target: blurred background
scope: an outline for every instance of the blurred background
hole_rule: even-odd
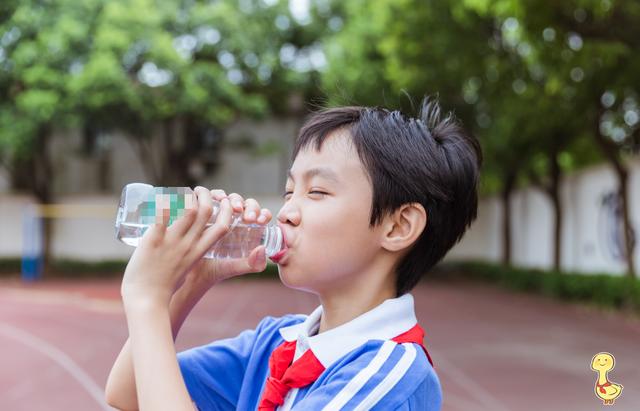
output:
[[[472,228],[416,293],[426,300],[419,318],[434,325],[435,352],[441,353],[446,409],[537,409],[545,397],[534,389],[542,381],[583,380],[573,395],[561,396],[545,409],[597,409],[590,358],[599,351],[628,353],[616,369],[626,390],[615,406],[620,409],[640,401],[638,359],[640,296],[638,236],[640,221],[640,3],[635,0],[342,0],[1,0],[0,5],[0,295],[3,299],[0,338],[19,351],[26,346],[48,353],[53,381],[57,373],[95,382],[88,408],[61,403],[61,409],[98,409],[97,394],[126,331],[119,304],[118,280],[133,249],[115,240],[113,225],[121,189],[129,182],[144,182],[157,186],[206,186],[253,197],[275,213],[279,209],[295,135],[310,111],[334,105],[376,105],[415,114],[424,95],[437,96],[444,110],[452,110],[479,139],[484,150],[479,216]],[[52,305],[75,313],[90,306],[104,307],[118,330],[100,367],[90,361],[100,355],[87,350],[87,366],[95,375],[72,374],[68,365],[74,358],[52,334],[40,335]],[[194,321],[192,330],[202,339],[232,335],[270,311],[312,310],[311,301],[297,295],[298,306],[266,302],[265,310],[224,327],[208,322],[209,335]],[[0,407],[8,409],[39,408],[24,398],[53,398],[33,394],[34,386],[0,372]],[[452,352],[462,333],[456,322],[491,329],[500,342],[522,336],[501,350],[475,351],[467,344]],[[553,359],[552,376],[544,366],[533,374],[515,360],[533,355]],[[538,339],[516,333],[509,311],[518,318],[548,309],[525,325]],[[505,386],[486,382],[489,357],[499,359]],[[66,336],[78,331],[90,316],[64,330]],[[576,329],[561,344],[550,336]],[[509,385],[520,378],[532,379],[518,388]],[[273,287],[257,278],[251,287]]]

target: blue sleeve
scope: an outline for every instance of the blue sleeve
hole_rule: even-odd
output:
[[[442,394],[440,384],[435,372],[430,372],[422,383],[418,385],[413,394],[403,403],[394,410],[397,411],[415,411],[419,410],[432,411],[438,411],[441,409],[442,401]]]
[[[328,369],[323,374],[301,399],[294,404],[293,411],[310,410],[352,410],[357,408],[381,411],[396,410],[419,410],[436,411],[440,410],[442,396],[439,381],[420,346],[413,344],[397,344],[391,341],[371,341],[359,349],[349,354]]]
[[[279,318],[267,317],[261,321],[255,330],[247,330],[233,338],[216,341],[206,345],[190,349],[179,353],[177,357],[182,375],[192,400],[200,410],[235,410],[238,405],[239,400],[247,372],[253,374],[266,373],[268,369],[268,356],[274,347],[282,341],[277,330],[282,327],[300,321],[299,317],[291,316]],[[258,379],[263,377],[255,375]]]

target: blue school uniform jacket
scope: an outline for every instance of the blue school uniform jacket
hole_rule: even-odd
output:
[[[290,390],[278,411],[299,410],[408,410],[435,411],[441,409],[442,395],[439,380],[422,347],[414,343],[396,343],[391,339],[416,326],[413,297],[408,293],[400,297],[387,300],[372,310],[339,327],[317,334],[322,311],[321,306],[308,316],[300,315],[289,315],[279,318],[267,317],[260,322],[256,329],[244,331],[237,337],[218,341],[179,353],[178,359],[183,377],[194,404],[202,411],[215,410],[257,410],[269,372],[269,355],[284,341],[297,341],[294,362],[309,348],[326,369],[315,382],[303,388]]]

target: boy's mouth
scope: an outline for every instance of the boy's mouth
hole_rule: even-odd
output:
[[[270,258],[274,263],[278,264],[282,259],[285,255],[287,251],[286,247],[285,249],[284,249],[280,251],[276,254],[270,257]]]
[[[282,233],[283,249],[274,255],[269,258],[273,261],[273,262],[277,264],[280,262],[287,252],[289,248],[285,231],[281,225],[280,228]]]

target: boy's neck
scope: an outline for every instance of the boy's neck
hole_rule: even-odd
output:
[[[323,310],[318,331],[319,334],[342,325],[375,308],[386,300],[396,297],[395,282],[393,278],[389,278],[386,284],[380,286],[372,289],[370,286],[353,286],[341,293],[331,293],[331,295],[321,295],[320,297]]]

